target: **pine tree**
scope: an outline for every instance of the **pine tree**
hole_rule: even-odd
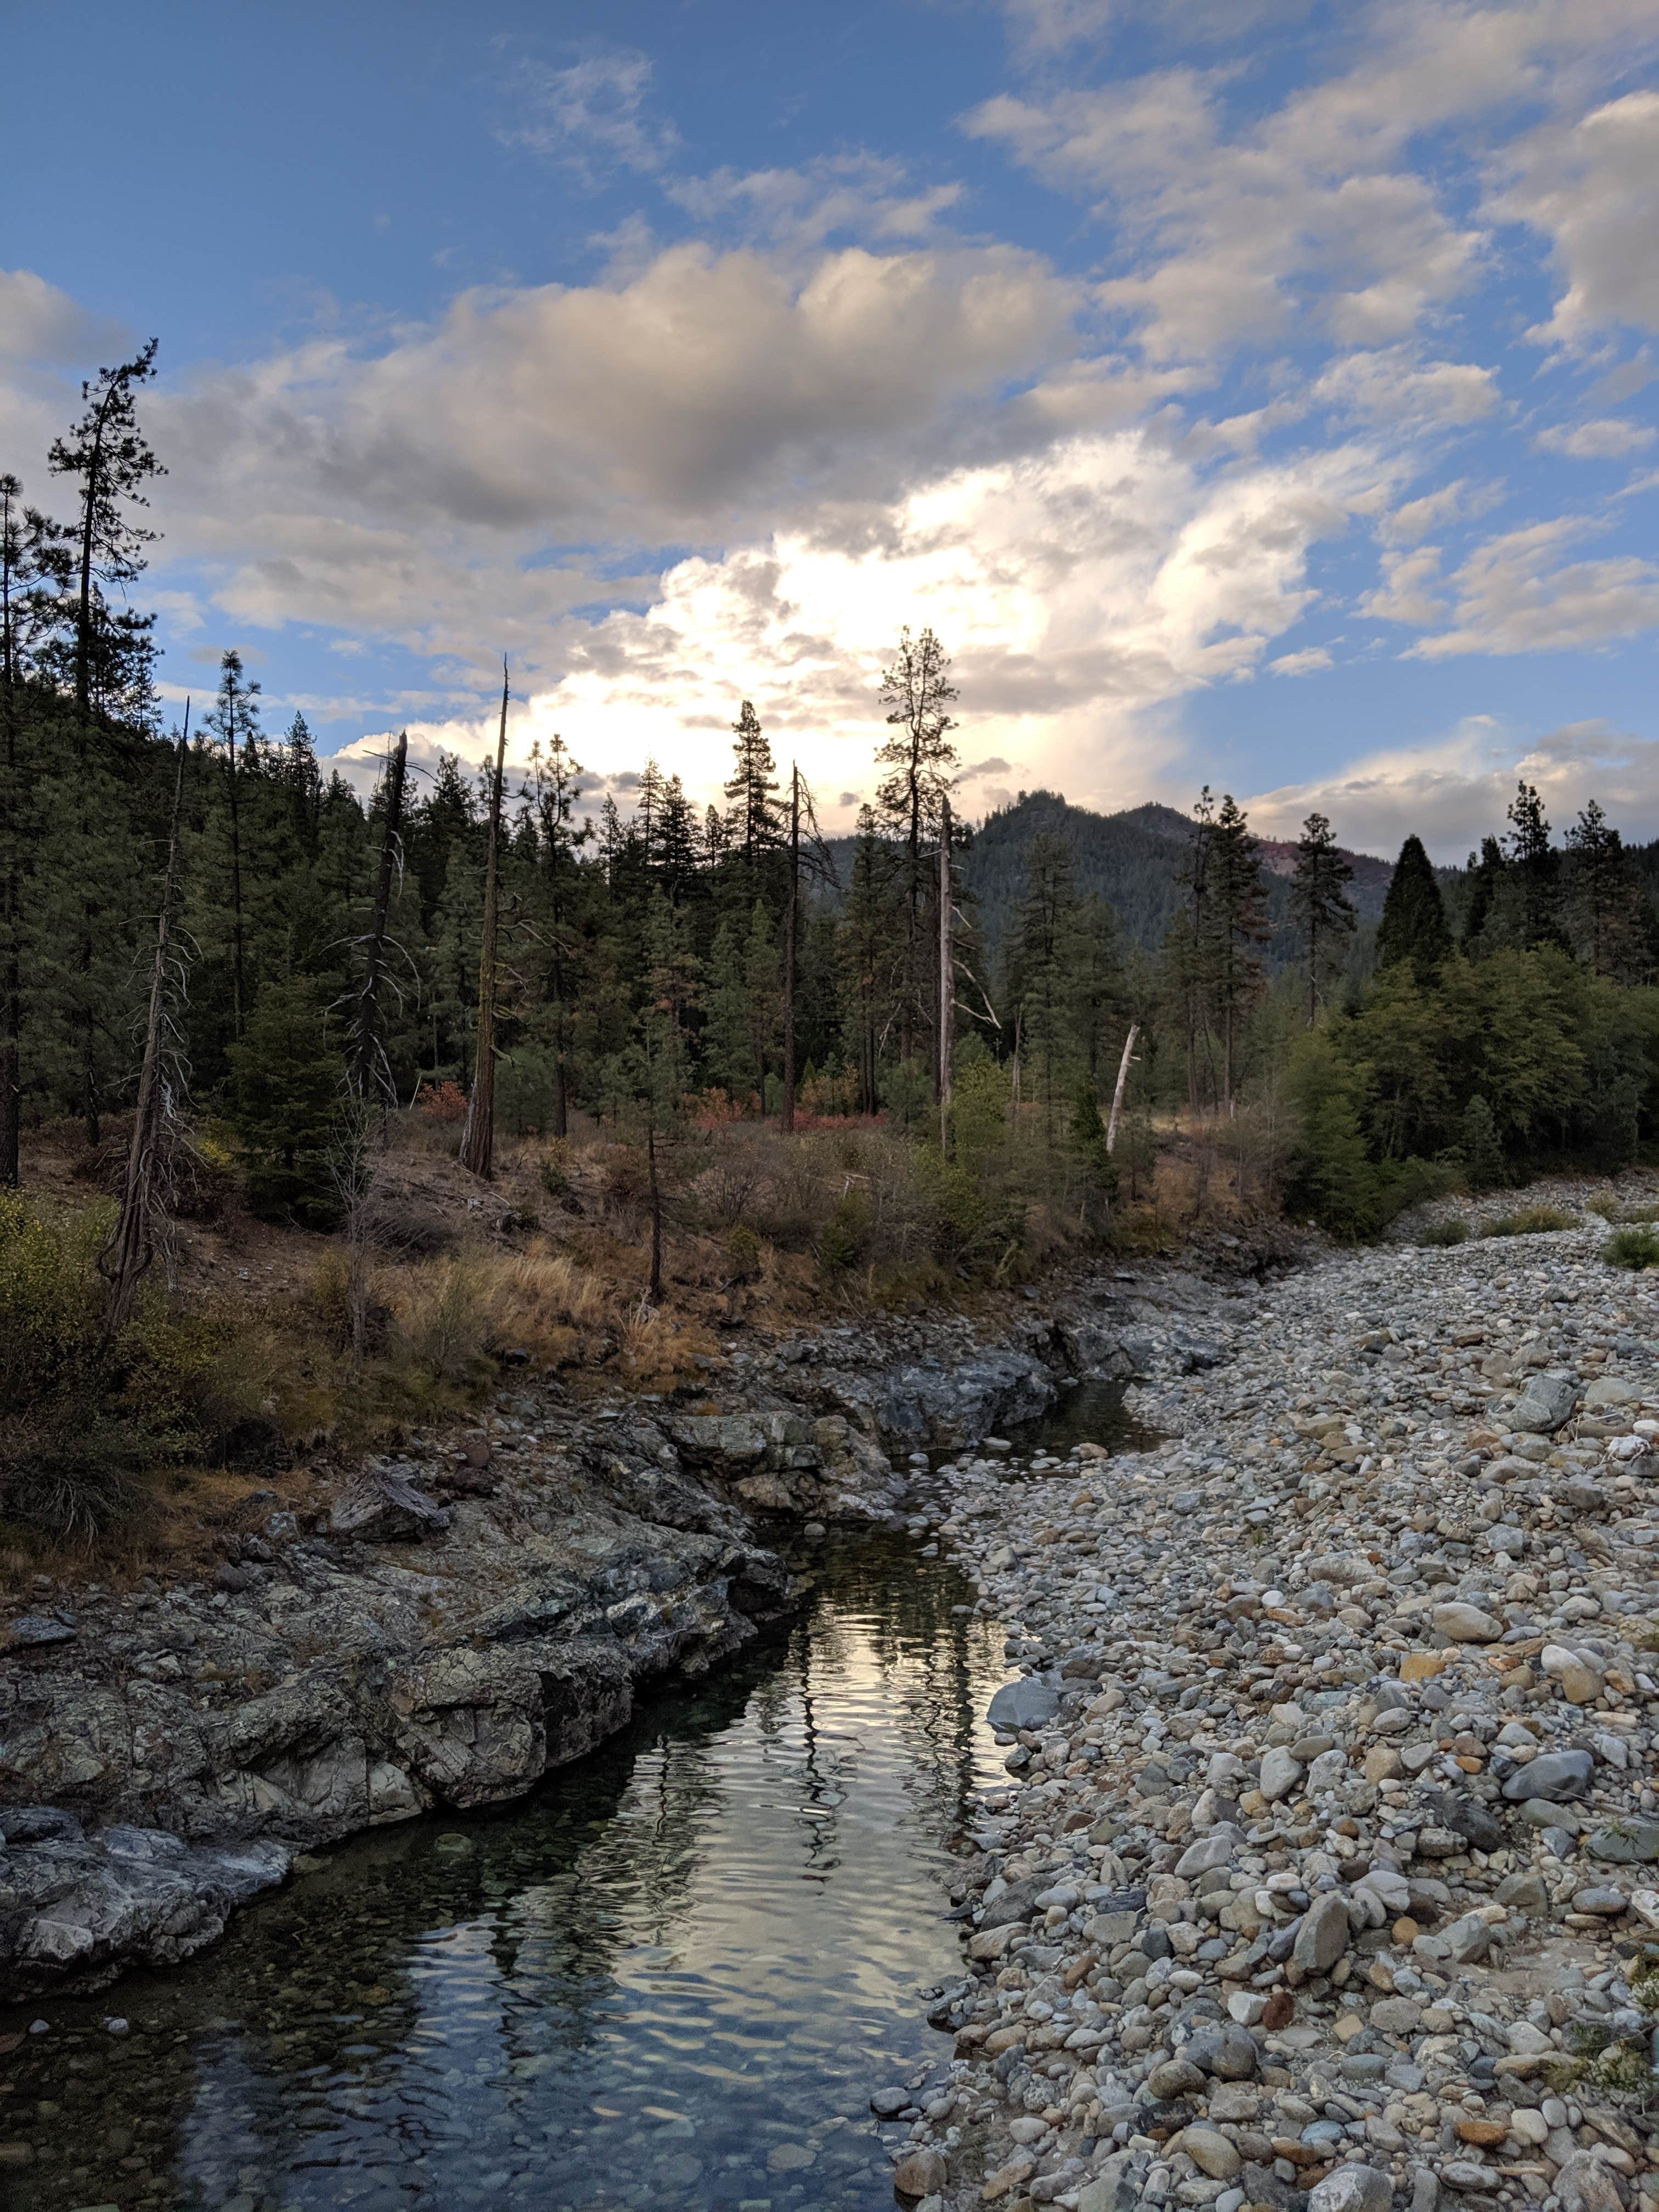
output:
[[[1074,1015],[1078,933],[1080,914],[1072,852],[1063,839],[1044,833],[1032,840],[1027,854],[1024,894],[1012,933],[1002,995],[1005,1007],[1018,1024],[1022,1061],[1029,1074],[1028,1092],[1041,1104],[1045,1141],[1052,1148],[1059,1111],[1076,1092],[1079,1063]]]
[[[322,781],[310,729],[303,713],[296,709],[285,736],[282,771],[283,781],[291,796],[296,831],[307,855],[315,855],[322,793]]]
[[[1231,1112],[1233,1102],[1238,1034],[1243,1016],[1260,989],[1263,970],[1260,948],[1267,937],[1266,893],[1261,873],[1258,842],[1249,833],[1247,817],[1230,794],[1224,794],[1212,830],[1207,874],[1211,925],[1209,943],[1200,948],[1209,955],[1210,975],[1222,1041],[1222,1103]]]
[[[1551,843],[1551,829],[1537,790],[1522,780],[1507,812],[1512,827],[1507,839],[1510,862],[1522,893],[1523,949],[1533,950],[1547,944],[1564,945],[1565,941],[1559,926],[1559,856]]]
[[[86,411],[66,435],[54,441],[48,457],[52,471],[78,480],[72,665],[74,696],[83,725],[96,708],[107,715],[144,720],[149,708],[152,617],[112,613],[105,592],[125,587],[146,566],[142,549],[156,535],[132,520],[125,509],[148,505],[143,486],[164,471],[137,424],[135,391],[153,377],[157,342],[152,338],[130,362],[100,372],[81,387]]]
[[[246,762],[258,740],[260,684],[246,681],[240,655],[233,647],[222,655],[220,684],[214,707],[205,724],[224,756],[233,1036],[240,1038],[245,1026],[247,1002],[246,946],[246,934],[243,860],[243,787],[249,772]]]
[[[843,1034],[848,1057],[856,1070],[858,1112],[872,1116],[879,1110],[879,1073],[883,1046],[896,993],[896,974],[903,951],[898,869],[879,834],[872,810],[866,805],[860,809],[848,890],[838,942],[843,1007]]]
[[[931,886],[925,850],[938,837],[943,803],[951,787],[959,758],[948,734],[957,726],[948,709],[959,696],[950,679],[951,659],[930,627],[914,640],[908,629],[902,629],[896,659],[882,676],[879,696],[894,735],[877,750],[877,765],[888,771],[878,787],[877,811],[888,832],[902,848],[902,887],[905,951],[901,1047],[902,1058],[911,1057],[917,1028],[927,1024],[931,1004],[932,943],[926,920]]]
[[[1302,940],[1308,979],[1308,1024],[1315,1023],[1322,982],[1340,956],[1343,945],[1357,927],[1357,913],[1344,888],[1352,878],[1353,870],[1338,847],[1328,819],[1317,811],[1306,817],[1298,842],[1291,890],[1291,905]]]
[[[1402,844],[1384,902],[1376,944],[1378,969],[1408,962],[1419,985],[1426,989],[1433,983],[1452,950],[1452,939],[1439,884],[1421,839],[1413,833]]]
[[[744,972],[754,1058],[763,1113],[767,1112],[766,1084],[768,1067],[777,1064],[780,1056],[782,1003],[781,964],[769,916],[763,901],[757,900],[752,909],[744,951]]]
[[[754,1053],[755,1036],[745,968],[745,944],[736,923],[729,915],[720,920],[708,955],[704,1005],[707,1018],[702,1039],[705,1079],[738,1102],[758,1086],[759,1076]]]
[[[333,1226],[339,1210],[330,1162],[338,1130],[346,1071],[344,1059],[316,988],[307,979],[294,978],[268,982],[250,1013],[244,1036],[229,1048],[232,1073],[229,1118],[245,1151],[250,1206],[261,1217],[323,1230]]]
[[[782,850],[783,826],[778,799],[779,785],[774,757],[751,702],[742,701],[739,719],[732,726],[735,741],[733,775],[724,787],[730,806],[726,842],[732,854],[741,858],[745,895],[750,902],[757,896],[763,860]]]
[[[532,774],[544,899],[544,977],[550,1021],[554,1073],[553,1135],[562,1139],[568,1133],[572,1036],[571,1006],[580,971],[580,938],[574,921],[580,880],[578,856],[592,834],[586,823],[573,827],[573,809],[583,770],[556,732],[544,752],[538,740],[532,751]]]
[[[1634,881],[1620,831],[1607,822],[1600,804],[1591,799],[1566,833],[1566,902],[1584,957],[1595,973],[1626,982],[1643,981],[1653,970],[1656,928],[1654,910]]]
[[[1467,951],[1479,951],[1498,908],[1500,891],[1505,887],[1508,873],[1507,863],[1498,839],[1489,836],[1483,839],[1479,858],[1471,853],[1468,866],[1470,890],[1463,923],[1463,942]]]

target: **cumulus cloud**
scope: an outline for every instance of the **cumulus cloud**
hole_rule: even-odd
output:
[[[1250,674],[1311,601],[1307,559],[1375,490],[1376,457],[1359,447],[1212,475],[1139,433],[1069,440],[1039,454],[953,471],[897,502],[884,532],[860,540],[797,528],[750,548],[676,564],[648,611],[613,612],[570,643],[567,673],[526,708],[520,742],[557,728],[595,772],[606,775],[653,751],[671,757],[696,791],[713,792],[726,772],[735,702],[751,697],[781,758],[797,757],[823,791],[857,791],[881,732],[874,690],[898,623],[927,620],[953,648],[978,776],[1030,759],[1081,803],[1110,805],[1161,793],[1164,769],[1146,738],[1162,712],[1195,688]],[[422,736],[482,758],[489,726],[483,713],[471,723],[427,729]]]
[[[701,222],[735,227],[750,236],[795,252],[816,252],[839,237],[878,243],[933,239],[964,194],[957,180],[927,185],[915,180],[905,162],[860,149],[819,158],[801,166],[742,172],[726,167],[703,176],[672,179],[664,186],[669,198]]]
[[[1334,666],[1334,657],[1327,647],[1310,647],[1276,658],[1267,663],[1268,672],[1279,677],[1295,677],[1315,673]]]
[[[1292,837],[1308,811],[1316,809],[1330,817],[1345,846],[1392,856],[1407,835],[1419,834],[1436,860],[1460,863],[1484,836],[1501,828],[1518,780],[1537,787],[1559,833],[1593,797],[1614,816],[1628,837],[1650,837],[1659,831],[1659,742],[1620,732],[1599,719],[1573,723],[1531,742],[1522,741],[1488,715],[1468,717],[1443,739],[1419,746],[1381,749],[1322,778],[1259,793],[1248,802],[1253,827],[1262,835]]]
[[[1471,653],[1501,654],[1598,647],[1640,634],[1659,624],[1659,568],[1633,555],[1600,560],[1563,561],[1562,552],[1594,527],[1582,520],[1562,518],[1504,532],[1477,548],[1447,581],[1454,598],[1452,629],[1423,639],[1409,649],[1416,658],[1440,659]]]
[[[1550,318],[1533,334],[1544,340],[1577,345],[1604,326],[1622,325],[1659,331],[1659,93],[1644,89],[1606,103],[1579,119],[1544,125],[1507,154],[1503,166],[1507,182],[1492,197],[1492,211],[1504,220],[1524,222],[1548,239],[1554,264],[1565,283]]]
[[[1383,551],[1382,581],[1359,601],[1359,612],[1373,619],[1426,628],[1444,617],[1448,603],[1436,593],[1440,583],[1441,547],[1424,544],[1413,550],[1391,549]]]
[[[173,472],[156,502],[173,550],[213,563],[219,601],[244,619],[359,624],[435,649],[466,651],[480,635],[517,646],[578,606],[648,594],[654,580],[625,550],[748,533],[793,501],[884,500],[930,452],[948,452],[951,424],[970,401],[1042,367],[1070,347],[1072,290],[1034,257],[1000,246],[884,254],[848,247],[793,271],[751,249],[725,253],[688,244],[666,249],[625,283],[465,293],[438,324],[368,354],[332,337],[198,379],[147,402],[147,416]]]
[[[1576,459],[1595,460],[1622,459],[1643,450],[1654,442],[1656,433],[1650,428],[1620,418],[1605,418],[1570,426],[1556,426],[1540,432],[1534,442],[1541,450]]]
[[[1350,354],[1333,362],[1312,384],[1311,398],[1367,420],[1402,425],[1465,426],[1490,416],[1502,404],[1495,370],[1478,364],[1418,359],[1410,349],[1394,348]]]
[[[52,365],[88,362],[96,357],[117,358],[132,345],[131,333],[119,324],[88,313],[69,295],[31,270],[0,270],[0,359],[13,363]]]

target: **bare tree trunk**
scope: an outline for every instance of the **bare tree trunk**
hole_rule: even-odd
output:
[[[1132,1023],[1126,1038],[1116,1080],[1106,1136],[1106,1151],[1109,1156],[1115,1148],[1129,1067],[1132,1063],[1133,1049],[1139,1033],[1139,1025]]]
[[[180,739],[150,986],[146,1030],[133,1123],[116,1227],[99,1261],[111,1286],[104,1322],[104,1341],[112,1342],[128,1322],[139,1280],[154,1258],[155,1216],[164,1195],[166,1129],[170,1109],[162,1058],[169,939],[188,735],[188,702]]]
[[[407,762],[407,730],[401,731],[388,771],[386,811],[380,851],[377,879],[354,1042],[352,1072],[354,1087],[364,1099],[377,1091],[390,1102],[396,1095],[381,1036],[380,993],[394,870],[399,864],[401,821]]]
[[[952,1059],[954,1038],[954,968],[953,915],[951,856],[951,812],[948,799],[941,801],[939,862],[939,975],[938,1091],[939,1103],[941,1148],[948,1156],[952,1086]]]
[[[460,1164],[486,1180],[493,1175],[498,899],[498,856],[508,687],[506,664],[504,660],[500,726],[488,834],[478,1017],[474,1077],[459,1153]]]
[[[798,915],[799,884],[799,777],[798,765],[792,763],[788,892],[786,909],[783,989],[783,1060],[781,1128],[787,1133],[794,1130],[796,1099],[795,1002]]]

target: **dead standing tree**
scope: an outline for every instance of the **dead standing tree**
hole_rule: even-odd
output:
[[[504,660],[498,744],[490,794],[480,965],[480,982],[474,1077],[459,1156],[461,1165],[486,1181],[493,1175],[495,1127],[495,1029],[498,972],[498,861],[507,705],[509,694],[507,664]]]
[[[840,890],[839,877],[819,830],[812,795],[796,764],[793,763],[787,837],[788,872],[785,923],[783,985],[783,1078],[780,1127],[784,1133],[794,1131],[797,1085],[795,1024],[800,890],[804,872],[812,881]],[[803,815],[809,836],[804,850],[802,841]]]
[[[104,1322],[104,1342],[112,1344],[128,1322],[140,1280],[155,1258],[157,1219],[164,1214],[170,1194],[173,1143],[177,1129],[180,1090],[177,1043],[168,1011],[169,981],[178,972],[178,957],[172,946],[172,913],[177,875],[180,819],[188,741],[189,703],[187,700],[179,748],[137,1094],[116,1224],[98,1262],[110,1285]]]

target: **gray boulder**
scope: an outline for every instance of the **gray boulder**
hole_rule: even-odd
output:
[[[1512,1802],[1538,1800],[1558,1803],[1587,1794],[1595,1771],[1593,1754],[1587,1750],[1571,1748],[1541,1754],[1510,1777],[1502,1787],[1504,1798]]]
[[[1058,1691],[1042,1677],[1024,1676],[1003,1686],[991,1698],[987,1719],[994,1729],[1014,1732],[1041,1728],[1057,1716],[1060,1702]]]
[[[1342,2165],[1316,2185],[1308,2197],[1308,2212],[1389,2212],[1393,2200],[1393,2185],[1389,2176],[1365,2164],[1350,2163]]]
[[[1510,1428],[1522,1434],[1553,1435],[1570,1418],[1578,1398],[1579,1384],[1573,1375],[1565,1370],[1542,1370],[1534,1375],[1527,1383],[1510,1417]]]

